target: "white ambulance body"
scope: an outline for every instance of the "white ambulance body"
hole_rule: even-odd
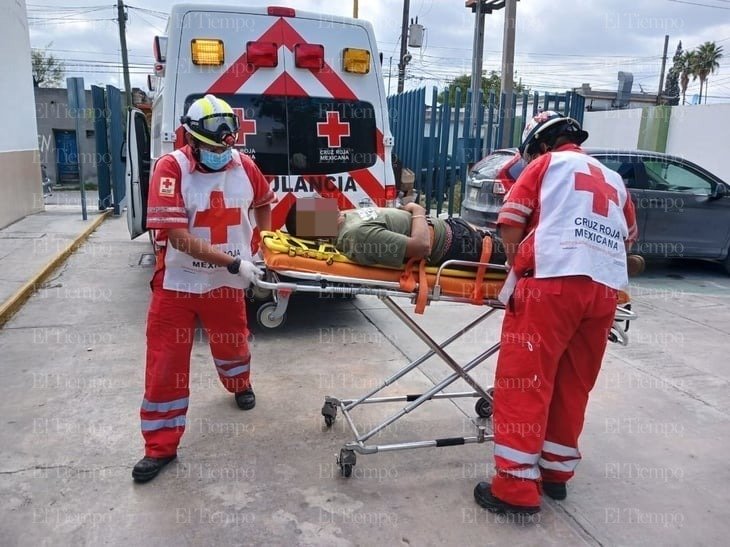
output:
[[[155,37],[156,75],[151,130],[147,129],[143,113],[133,109],[128,120],[127,151],[128,219],[132,238],[144,232],[149,167],[157,158],[184,144],[180,118],[194,100],[210,92],[230,103],[240,118],[238,148],[253,158],[279,197],[271,212],[273,229],[282,226],[291,203],[298,197],[321,196],[337,199],[340,209],[368,206],[392,206],[396,196],[391,157],[392,142],[380,58],[371,24],[362,20],[308,13],[281,7],[257,8],[188,4],[173,6],[164,37]]]

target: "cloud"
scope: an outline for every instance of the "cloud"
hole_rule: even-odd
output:
[[[633,71],[636,81],[648,89],[655,90],[658,84],[664,35],[670,34],[669,62],[680,39],[688,49],[710,39],[730,47],[730,12],[660,0],[614,0],[610,3],[591,0],[523,0],[517,3],[516,66],[517,77],[534,89],[562,90],[588,82],[595,88],[614,88],[618,70]],[[443,85],[456,74],[471,72],[474,15],[458,0],[411,0],[411,15],[427,28],[425,48],[411,50],[414,59],[408,68],[407,88],[425,85]],[[31,21],[31,44],[40,48],[52,41],[58,57],[96,60],[107,67],[93,67],[85,70],[109,70],[105,73],[79,72],[70,75],[84,76],[87,82],[121,83],[117,67],[120,61],[115,7],[110,7],[78,16],[97,20],[79,24],[56,21]],[[384,71],[387,76],[389,57],[393,57],[394,74],[397,63],[403,0],[369,0],[359,2],[360,17],[371,21],[384,59]],[[166,23],[154,14],[130,9],[127,38],[131,62],[152,67],[152,38]],[[500,70],[504,10],[486,16],[484,66],[488,70]],[[290,0],[285,3],[295,9],[350,17],[352,13],[352,1],[310,0]],[[730,55],[728,51],[715,80],[714,94],[730,96],[730,81],[728,71]],[[145,5],[142,0],[132,4],[155,11],[168,12],[173,1],[163,0]],[[131,79],[134,86],[145,87],[147,70],[136,65]],[[30,15],[37,18],[57,17],[63,13],[51,11],[44,13],[30,3]],[[74,6],[99,6],[98,0],[74,0]],[[247,0],[246,4],[264,7],[271,4],[271,0]],[[44,0],[44,5],[63,7],[66,0]]]

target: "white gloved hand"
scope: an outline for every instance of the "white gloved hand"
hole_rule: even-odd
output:
[[[251,262],[249,261],[243,260],[240,265],[238,275],[243,278],[246,288],[252,283],[254,279],[263,277],[264,271]]]

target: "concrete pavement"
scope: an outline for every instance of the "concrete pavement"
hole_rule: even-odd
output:
[[[147,240],[128,241],[124,218],[105,221],[55,277],[0,330],[0,397],[4,426],[0,432],[0,527],[3,545],[83,544],[194,545],[228,544],[239,545],[539,545],[724,544],[730,525],[724,515],[730,501],[727,464],[730,401],[727,362],[730,279],[711,264],[652,265],[633,289],[641,319],[631,326],[632,343],[626,348],[611,345],[590,406],[581,448],[584,458],[565,502],[545,501],[542,513],[530,525],[517,525],[483,511],[472,501],[472,487],[490,472],[491,445],[485,444],[360,456],[351,479],[340,479],[334,456],[350,437],[340,416],[330,431],[323,426],[320,410],[324,395],[358,396],[419,353],[421,345],[375,298],[358,297],[352,301],[303,299],[293,301],[285,328],[265,333],[252,326],[253,377],[259,401],[255,409],[243,414],[219,384],[202,333],[194,342],[189,422],[177,460],[151,484],[134,485],[129,472],[142,451],[137,409],[142,396],[145,320],[151,270]],[[471,434],[472,403],[430,402],[383,432],[383,442]],[[482,310],[470,306],[441,304],[432,306],[420,320],[443,338]],[[498,317],[464,338],[453,351],[461,359],[470,358],[497,338]],[[420,392],[447,374],[446,367],[431,361],[388,392]],[[358,425],[375,425],[388,409],[368,406],[357,415]],[[487,383],[495,367],[491,360],[476,374]]]
[[[82,218],[79,203],[75,206],[58,205],[46,206],[46,211],[26,217],[0,231],[0,327],[25,300],[65,259],[103,220],[105,215],[94,209],[89,209],[86,222]]]

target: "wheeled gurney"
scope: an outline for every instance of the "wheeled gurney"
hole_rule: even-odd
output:
[[[472,370],[499,351],[500,343],[496,343],[465,364],[460,364],[445,350],[448,346],[505,306],[496,298],[506,278],[505,266],[488,262],[488,248],[482,256],[483,262],[448,261],[438,267],[425,267],[424,263],[411,261],[401,269],[361,266],[350,261],[329,244],[300,240],[279,232],[263,232],[262,248],[267,277],[254,281],[256,291],[271,291],[273,301],[263,305],[256,316],[263,327],[276,328],[283,323],[291,295],[298,292],[325,295],[375,295],[430,349],[362,396],[348,400],[326,395],[321,412],[327,427],[332,426],[340,410],[355,438],[343,446],[337,459],[342,476],[349,477],[356,462],[356,455],[418,448],[451,446],[492,441],[486,421],[492,414],[492,387],[483,387],[469,374]],[[389,444],[369,444],[370,439],[429,400],[453,399],[476,398],[475,411],[479,419],[473,420],[474,436],[454,437]],[[394,298],[409,298],[415,305],[415,313],[422,313],[431,302],[440,301],[485,305],[486,311],[440,343],[436,341],[395,302]],[[453,372],[424,393],[397,396],[375,397],[378,393],[416,369],[434,355],[438,356]],[[362,404],[399,403],[407,404],[369,431],[360,433],[352,415],[353,411]],[[617,306],[616,319],[609,337],[611,341],[626,345],[628,324],[637,316],[631,311],[628,295],[622,293]],[[464,380],[473,391],[444,393],[445,389],[459,379]]]

